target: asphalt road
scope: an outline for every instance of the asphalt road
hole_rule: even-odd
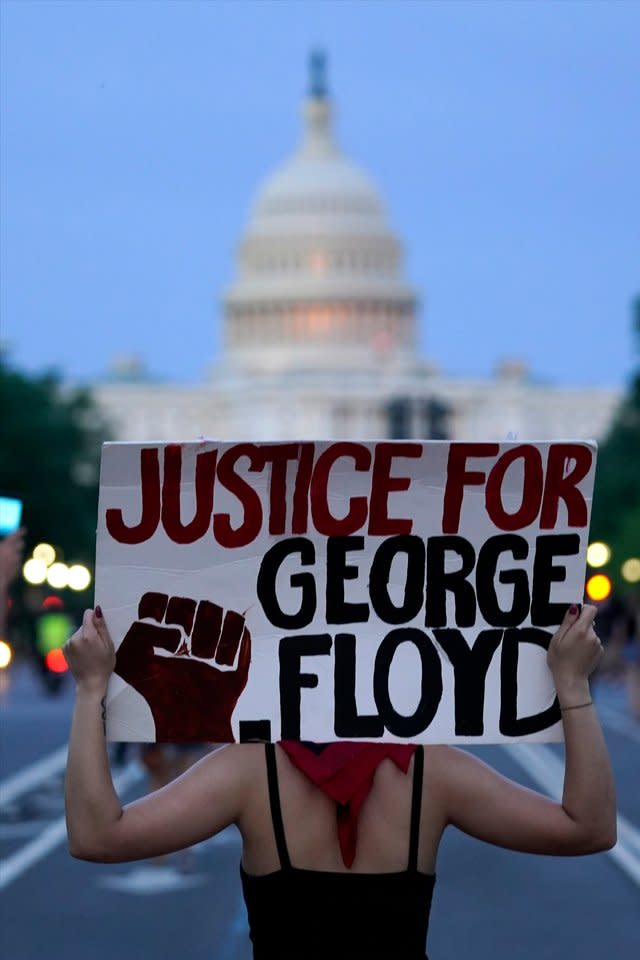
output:
[[[74,861],[66,851],[63,819],[62,779],[72,697],[70,684],[55,699],[45,696],[28,670],[16,667],[9,678],[0,677],[0,947],[2,960],[137,960],[151,957],[155,960],[251,960],[239,875],[239,838],[234,828],[193,849],[190,865],[176,859],[163,870],[148,864],[98,865]],[[640,955],[640,726],[627,719],[622,690],[600,686],[594,691],[616,771],[620,816],[620,841],[612,852],[577,858],[556,858],[521,855],[484,845],[451,829],[445,836],[439,859],[428,947],[431,960],[507,960],[633,960]],[[486,761],[520,782],[552,793],[560,788],[561,748],[527,747],[487,747],[476,750]],[[145,787],[135,752],[126,765],[115,770],[122,798],[129,801]]]

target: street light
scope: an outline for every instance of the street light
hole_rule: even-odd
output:
[[[624,580],[629,583],[636,583],[640,582],[640,558],[633,557],[626,560],[621,567],[621,573]]]
[[[12,658],[12,651],[10,646],[5,640],[0,640],[0,669],[4,669],[8,667],[11,662]]]
[[[611,593],[612,589],[612,584],[610,578],[604,574],[595,574],[589,578],[586,584],[586,592],[590,600],[598,602],[607,599]]]
[[[587,551],[587,564],[592,567],[597,568],[604,566],[608,563],[611,557],[611,549],[606,543],[597,541],[589,544]]]
[[[68,586],[75,591],[83,591],[87,589],[91,582],[91,573],[83,564],[73,564],[68,571]]]
[[[56,562],[47,569],[46,575],[46,579],[50,586],[56,589],[62,589],[68,586],[69,580],[69,569],[67,565],[61,562]]]
[[[44,583],[47,578],[47,565],[43,560],[31,557],[23,566],[23,576],[26,581],[33,585],[38,585]]]
[[[47,543],[40,543],[34,548],[32,556],[36,559],[44,562],[47,567],[53,564],[56,558],[56,552],[54,547]]]

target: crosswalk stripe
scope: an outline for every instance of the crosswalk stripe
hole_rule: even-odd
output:
[[[0,806],[8,805],[23,794],[36,787],[49,778],[62,772],[66,766],[67,752],[67,745],[65,744],[37,761],[11,775],[0,782]]]
[[[46,856],[62,842],[66,839],[66,823],[64,817],[60,817],[51,823],[37,836],[14,853],[0,862],[0,890],[4,889],[32,866]],[[144,774],[139,764],[132,764],[112,779],[117,793],[124,792],[140,780]]]
[[[610,729],[618,733],[631,739],[640,744],[640,725],[636,723],[629,717],[624,715],[607,705],[598,703],[597,710],[605,729]]]

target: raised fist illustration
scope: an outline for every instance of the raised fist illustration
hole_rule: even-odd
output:
[[[231,718],[237,702],[247,683],[251,654],[251,640],[244,616],[209,601],[169,596],[163,593],[147,592],[140,599],[137,620],[130,627],[117,651],[115,672],[142,695],[150,707],[155,723],[156,740],[161,742],[233,742]]]

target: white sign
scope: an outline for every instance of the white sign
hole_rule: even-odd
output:
[[[107,443],[103,447],[97,547],[96,594],[118,653],[107,701],[107,737],[118,741],[351,740],[439,743],[561,741],[560,715],[545,651],[569,604],[582,601],[596,451],[595,444],[576,441],[545,443],[354,442],[222,443],[207,441],[186,443]]]

